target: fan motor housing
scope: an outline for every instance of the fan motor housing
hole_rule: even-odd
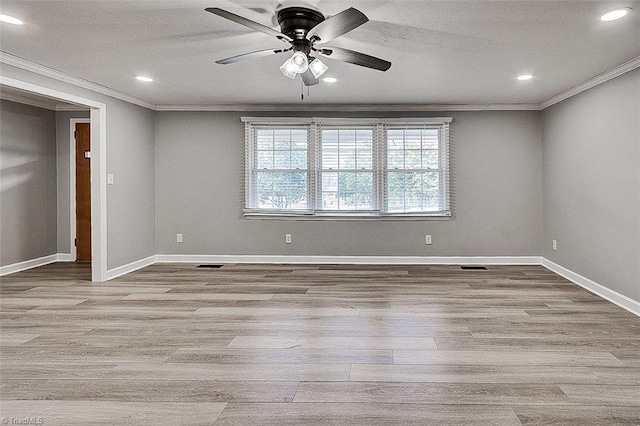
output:
[[[277,19],[281,28],[281,32],[295,40],[300,40],[305,39],[307,32],[321,22],[325,20],[325,18],[323,14],[316,10],[297,6],[295,7],[289,7],[281,9],[277,12]]]

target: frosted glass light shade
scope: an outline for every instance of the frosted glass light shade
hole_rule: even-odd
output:
[[[327,66],[321,61],[317,58],[314,58],[309,64],[309,68],[316,79],[320,77],[328,70],[328,66]]]
[[[303,52],[298,51],[294,53],[290,59],[289,66],[289,70],[298,73],[303,73],[307,71],[309,65],[307,57]]]
[[[295,71],[291,70],[293,67],[290,65],[291,59],[290,57],[280,68],[281,72],[287,77],[294,80],[297,74]]]
[[[309,69],[309,63],[306,54],[302,52],[298,51],[293,54],[280,68],[281,72],[287,77],[294,80],[297,74],[301,74],[305,72]]]

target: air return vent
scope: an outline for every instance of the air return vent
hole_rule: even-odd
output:
[[[486,270],[488,269],[484,266],[461,266],[459,267],[463,270]]]

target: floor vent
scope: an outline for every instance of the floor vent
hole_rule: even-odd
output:
[[[198,265],[197,268],[218,269],[223,267],[223,265],[208,264],[204,264],[202,265]]]
[[[461,266],[459,267],[463,270],[486,270],[488,269],[484,266]]]

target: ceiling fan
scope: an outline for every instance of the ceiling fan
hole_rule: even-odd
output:
[[[385,72],[391,67],[391,62],[362,53],[342,48],[332,47],[325,47],[324,43],[329,42],[368,22],[368,18],[360,11],[354,8],[347,9],[327,19],[319,10],[308,4],[299,2],[294,5],[282,5],[276,9],[276,17],[281,29],[279,31],[249,19],[217,7],[205,8],[206,11],[274,37],[291,45],[285,48],[262,50],[243,54],[216,61],[220,64],[230,64],[245,60],[293,51],[293,55],[280,67],[281,72],[290,79],[295,79],[299,73],[305,86],[312,86],[319,83],[318,79],[328,68],[316,55]]]

